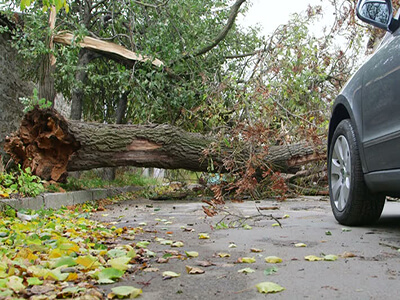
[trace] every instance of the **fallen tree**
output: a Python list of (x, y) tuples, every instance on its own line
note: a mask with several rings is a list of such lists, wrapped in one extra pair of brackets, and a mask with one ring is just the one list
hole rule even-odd
[[(10, 154), (14, 161), (20, 164), (24, 168), (30, 167), (33, 173), (46, 180), (63, 181), (67, 176), (67, 171), (78, 171), (101, 167), (131, 166), (142, 167), (153, 167), (169, 169), (185, 169), (195, 171), (211, 172), (209, 163), (213, 164), (212, 172), (227, 172), (223, 161), (236, 150), (220, 144), (215, 137), (187, 132), (179, 128), (168, 125), (114, 125), (94, 123), (89, 123), (67, 120), (53, 109), (40, 110), (35, 109), (26, 114), (18, 131), (11, 136), (6, 138), (5, 150)], [(304, 143), (281, 146), (271, 146), (265, 159), (274, 170), (286, 171), (291, 167), (322, 159), (323, 155), (316, 153), (313, 147)], [(247, 150), (242, 149), (241, 155), (246, 158)], [(219, 151), (205, 151), (214, 148)]]

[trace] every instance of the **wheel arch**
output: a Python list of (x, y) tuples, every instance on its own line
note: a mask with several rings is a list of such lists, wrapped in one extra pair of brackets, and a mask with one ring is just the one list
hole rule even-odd
[(349, 112), (343, 104), (340, 104), (336, 105), (332, 113), (329, 125), (328, 138), (328, 155), (329, 153), (330, 146), (332, 139), (332, 138), (336, 128), (342, 120), (349, 119), (351, 119)]
[[(365, 175), (368, 171), (364, 158), (364, 150), (362, 146), (362, 139), (361, 132), (359, 132), (359, 126), (362, 122), (359, 108), (354, 106), (355, 103), (348, 103), (344, 97), (339, 97), (339, 101), (335, 104), (332, 112), (330, 121), (329, 126), (328, 137), (327, 150), (327, 154), (328, 158), (333, 135), (336, 129), (340, 122), (348, 118), (351, 122), (355, 131), (359, 148), (359, 153), (361, 158), (362, 168)], [(348, 105), (351, 107), (349, 109)]]

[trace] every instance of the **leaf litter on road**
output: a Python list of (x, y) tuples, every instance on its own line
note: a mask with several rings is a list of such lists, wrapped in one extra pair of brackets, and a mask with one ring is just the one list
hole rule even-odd
[[(93, 210), (92, 206), (84, 204), (78, 208), (42, 211), (38, 212), (39, 218), (17, 218), (15, 214), (10, 217), (0, 212), (0, 298), (30, 298), (39, 295), (44, 299), (74, 297), (83, 297), (93, 299), (105, 299), (100, 287), (95, 287), (92, 283), (104, 284), (113, 283), (120, 280), (134, 265), (140, 266), (156, 253), (145, 248), (150, 245), (150, 241), (145, 240), (129, 244), (120, 244), (117, 239), (134, 240), (135, 236), (144, 233), (143, 228), (125, 227), (116, 227), (114, 223), (102, 223), (87, 219)], [(114, 293), (115, 297), (121, 297), (129, 291), (137, 291), (129, 293), (132, 297), (139, 292), (132, 287), (120, 292)], [(79, 281), (79, 288), (75, 285)]]

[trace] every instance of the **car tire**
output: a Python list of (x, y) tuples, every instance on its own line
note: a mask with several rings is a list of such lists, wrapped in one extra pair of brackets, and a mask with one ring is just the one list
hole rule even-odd
[(340, 122), (335, 131), (330, 146), (328, 158), (328, 176), (330, 201), (334, 216), (339, 223), (345, 225), (363, 225), (370, 224), (378, 220), (382, 212), (385, 201), (385, 196), (381, 194), (372, 193), (368, 188), (364, 180), (356, 134), (353, 126), (350, 120), (347, 119)]

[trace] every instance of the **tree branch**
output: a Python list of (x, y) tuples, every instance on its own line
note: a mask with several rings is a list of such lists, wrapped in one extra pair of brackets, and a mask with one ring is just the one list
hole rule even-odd
[[(81, 42), (79, 42), (80, 47), (96, 52), (100, 53), (106, 57), (110, 57), (117, 61), (130, 61), (151, 62), (155, 66), (160, 67), (165, 66), (163, 62), (157, 59), (152, 58), (147, 56), (143, 56), (137, 53), (133, 52), (122, 46), (114, 43), (108, 42), (93, 38), (89, 37), (84, 37)], [(54, 36), (54, 42), (69, 45), (73, 44), (74, 36), (70, 33), (64, 32)]]
[(167, 4), (168, 0), (166, 0), (166, 1), (160, 4), (154, 5), (156, 4), (151, 4), (138, 1), (131, 1), (139, 5), (141, 5), (145, 7), (158, 8)]
[(219, 34), (212, 43), (206, 46), (195, 53), (196, 54), (190, 55), (186, 55), (182, 58), (186, 59), (192, 56), (199, 56), (206, 53), (211, 50), (215, 47), (225, 38), (232, 27), (239, 11), (240, 6), (247, 0), (237, 0), (231, 8), (230, 10), (230, 14), (227, 23)]
[(94, 4), (91, 8), (92, 11), (101, 5), (108, 2), (107, 0), (101, 0), (103, 1), (99, 1), (99, 2)]
[(230, 56), (225, 56), (225, 59), (232, 59), (243, 58), (251, 56), (253, 56), (260, 53), (260, 52), (264, 52), (264, 50), (258, 50), (248, 53), (240, 54), (228, 55)]

